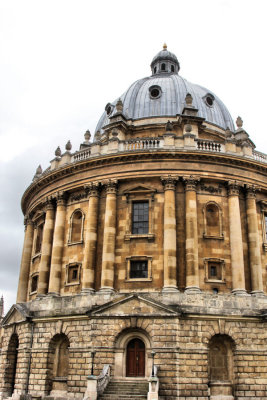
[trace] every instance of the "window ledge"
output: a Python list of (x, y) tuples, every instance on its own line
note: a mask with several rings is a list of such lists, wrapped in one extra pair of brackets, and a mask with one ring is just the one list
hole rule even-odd
[(67, 242), (68, 246), (70, 246), (79, 244), (83, 244), (83, 240), (79, 241), (73, 242), (68, 241), (68, 244)]
[(124, 282), (152, 282), (152, 278), (128, 278), (124, 280), (126, 281)]
[(224, 236), (223, 235), (219, 236), (214, 236), (203, 234), (203, 238), (208, 239), (209, 239), (224, 240)]
[(78, 285), (81, 283), (78, 281), (74, 281), (76, 282), (65, 283), (65, 286), (73, 286)]
[(38, 253), (37, 253), (32, 257), (32, 261), (33, 261), (38, 258), (41, 257), (41, 252)]
[(31, 296), (37, 294), (37, 290), (35, 291), (33, 291), (28, 294)]
[(142, 239), (144, 238), (150, 240), (154, 240), (155, 236), (155, 234), (151, 234), (151, 233), (149, 234), (125, 234), (125, 238), (124, 236), (125, 241), (133, 239)]
[(205, 279), (205, 282), (208, 283), (213, 283), (222, 284), (226, 284), (226, 281), (225, 280), (213, 279)]

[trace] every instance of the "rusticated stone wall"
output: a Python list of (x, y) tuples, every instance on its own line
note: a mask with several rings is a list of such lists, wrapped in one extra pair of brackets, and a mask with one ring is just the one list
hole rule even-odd
[(138, 337), (146, 344), (146, 376), (150, 376), (152, 364), (151, 351), (155, 350), (155, 365), (159, 367), (160, 399), (208, 400), (210, 391), (210, 371), (209, 348), (211, 339), (218, 336), (227, 338), (232, 344), (232, 366), (233, 380), (231, 384), (237, 400), (254, 398), (263, 399), (267, 398), (266, 380), (267, 354), (266, 320), (259, 318), (259, 310), (267, 309), (266, 298), (239, 297), (228, 295), (189, 294), (173, 293), (172, 294), (116, 295), (86, 295), (67, 298), (53, 297), (41, 299), (31, 303), (32, 323), (23, 320), (23, 315), (14, 309), (9, 316), (9, 323), (4, 326), (5, 333), (3, 343), (2, 361), (0, 373), (1, 390), (4, 399), (11, 392), (8, 371), (10, 365), (9, 346), (12, 335), (17, 335), (19, 344), (18, 349), (15, 382), (15, 393), (24, 393), (27, 384), (32, 326), (34, 326), (28, 392), (34, 396), (48, 395), (51, 388), (51, 366), (48, 361), (52, 350), (51, 344), (56, 335), (65, 335), (70, 344), (67, 382), (68, 398), (82, 398), (86, 388), (86, 377), (90, 373), (92, 364), (91, 350), (96, 350), (94, 362), (94, 374), (99, 375), (105, 363), (110, 364), (112, 377), (125, 376), (125, 350), (130, 339)]

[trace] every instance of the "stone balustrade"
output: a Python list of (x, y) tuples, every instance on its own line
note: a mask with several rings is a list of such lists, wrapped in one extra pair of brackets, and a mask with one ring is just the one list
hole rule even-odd
[[(112, 140), (104, 143), (96, 142), (90, 143), (86, 148), (76, 152), (70, 157), (70, 163), (75, 163), (99, 156), (107, 154), (140, 151), (156, 150), (158, 151), (170, 149), (179, 151), (183, 150), (198, 151), (235, 155), (253, 159), (258, 162), (267, 163), (267, 156), (263, 153), (256, 151), (251, 148), (248, 151), (236, 145), (230, 147), (223, 143), (217, 141), (198, 139), (200, 138), (193, 138), (192, 146), (188, 147), (181, 137), (174, 138), (173, 145), (170, 145), (166, 138), (167, 137), (151, 137), (149, 138), (137, 138), (129, 140), (121, 140), (117, 139), (117, 144), (110, 145)], [(59, 168), (66, 163), (59, 162), (55, 163), (51, 162), (51, 168), (43, 172), (40, 176), (47, 174), (51, 170)]]

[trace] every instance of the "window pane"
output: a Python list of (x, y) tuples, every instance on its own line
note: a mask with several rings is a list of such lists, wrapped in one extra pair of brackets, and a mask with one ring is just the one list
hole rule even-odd
[(148, 233), (149, 209), (149, 205), (147, 201), (145, 202), (137, 202), (132, 204), (132, 233), (135, 234), (143, 234)]
[(147, 261), (131, 261), (130, 264), (130, 278), (134, 279), (135, 278), (147, 278), (148, 276), (148, 272)]

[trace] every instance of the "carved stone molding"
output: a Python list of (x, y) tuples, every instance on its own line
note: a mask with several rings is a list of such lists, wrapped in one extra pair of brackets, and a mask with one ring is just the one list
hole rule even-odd
[(57, 205), (66, 205), (67, 197), (68, 197), (67, 192), (63, 191), (58, 191), (55, 196), (55, 198)]
[(54, 208), (54, 200), (53, 196), (50, 196), (46, 197), (44, 204), (44, 209), (45, 211), (49, 210), (53, 210)]
[(228, 182), (228, 196), (239, 196), (240, 190), (244, 185), (240, 182), (233, 180), (229, 181)]
[(220, 183), (217, 187), (212, 185), (206, 185), (203, 183), (201, 183), (200, 186), (200, 190), (204, 192), (207, 192), (211, 194), (221, 194), (222, 192), (222, 186)]
[(246, 197), (248, 198), (252, 198), (256, 199), (256, 191), (260, 189), (257, 186), (249, 184), (247, 184), (245, 185), (246, 189)]
[(117, 192), (117, 190), (118, 180), (113, 180), (109, 179), (108, 181), (103, 182), (104, 188), (105, 186), (106, 194), (116, 194)]
[(88, 197), (99, 197), (100, 188), (101, 188), (100, 182), (91, 182), (91, 183), (84, 185), (85, 192)]
[(188, 191), (196, 191), (197, 184), (200, 182), (200, 178), (196, 176), (191, 175), (189, 176), (183, 176), (183, 181), (185, 184), (185, 190)]
[(164, 190), (175, 190), (176, 185), (178, 180), (179, 180), (179, 177), (174, 175), (165, 175), (167, 176), (162, 176), (161, 179), (162, 185), (164, 186)]

